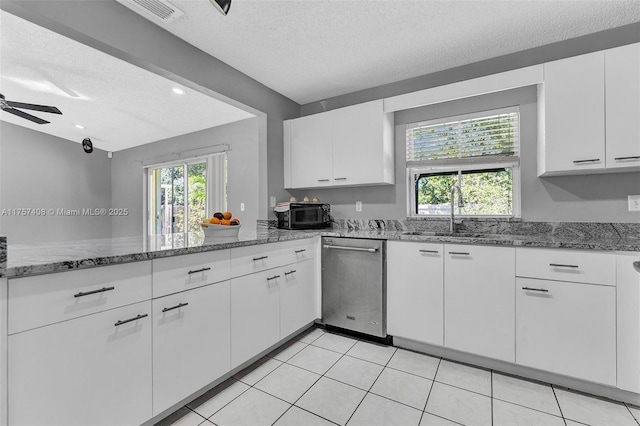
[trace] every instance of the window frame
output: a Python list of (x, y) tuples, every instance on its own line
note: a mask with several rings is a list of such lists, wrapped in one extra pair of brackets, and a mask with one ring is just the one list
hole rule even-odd
[(521, 138), (519, 105), (502, 108), (480, 111), (471, 113), (433, 119), (405, 124), (405, 147), (407, 143), (407, 132), (418, 125), (424, 126), (455, 121), (460, 121), (494, 115), (514, 112), (518, 113), (518, 139), (516, 143), (514, 156), (482, 156), (455, 159), (414, 161), (406, 160), (407, 196), (407, 210), (409, 218), (445, 218), (447, 215), (426, 215), (417, 213), (417, 199), (416, 182), (422, 174), (456, 174), (460, 176), (461, 172), (506, 168), (512, 168), (512, 215), (475, 215), (461, 214), (456, 216), (463, 218), (521, 218), (521, 173), (520, 166)]

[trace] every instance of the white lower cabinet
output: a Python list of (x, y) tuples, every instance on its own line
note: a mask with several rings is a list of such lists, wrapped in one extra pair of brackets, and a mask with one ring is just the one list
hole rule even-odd
[(284, 281), (283, 272), (278, 268), (231, 279), (231, 369), (236, 367), (280, 340), (280, 298), (278, 285)]
[(445, 244), (445, 281), (444, 304), (445, 319), (444, 346), (450, 348), (510, 362), (515, 362), (515, 343), (514, 338), (515, 316), (515, 297), (514, 293), (515, 273), (515, 248)]
[(316, 319), (316, 313), (315, 308), (316, 304), (315, 295), (316, 291), (315, 284), (315, 262), (311, 259), (289, 265), (283, 268), (282, 277), (278, 280), (280, 293), (280, 338), (284, 338), (308, 324)]
[(516, 305), (516, 363), (581, 379), (616, 386), (616, 288), (611, 286), (522, 278), (517, 278)]
[(388, 241), (387, 246), (387, 331), (391, 335), (442, 346), (444, 341), (444, 286), (443, 244), (435, 244), (415, 242), (406, 242)]
[(152, 303), (153, 321), (153, 412), (154, 416), (158, 414), (219, 378), (230, 370), (230, 285), (229, 280), (155, 299)]
[(622, 389), (640, 394), (640, 271), (634, 267), (634, 262), (640, 262), (640, 252), (629, 252), (627, 253), (620, 253), (616, 256), (617, 260), (617, 380), (617, 386)]
[(151, 350), (152, 341), (151, 302), (146, 301), (11, 335), (8, 339), (8, 424), (13, 425), (111, 425), (140, 424), (152, 417), (152, 373)]

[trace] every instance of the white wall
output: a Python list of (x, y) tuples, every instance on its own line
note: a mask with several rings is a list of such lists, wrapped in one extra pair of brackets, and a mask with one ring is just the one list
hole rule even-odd
[[(111, 204), (111, 166), (106, 152), (95, 148), (93, 154), (86, 154), (80, 144), (5, 122), (0, 122), (0, 210), (21, 208), (58, 209), (109, 208)], [(5, 214), (1, 219), (0, 234), (7, 236), (8, 244), (32, 243), (50, 241), (62, 241), (111, 237), (111, 219), (107, 216), (57, 216), (47, 212), (47, 216), (14, 216)]]
[[(212, 147), (219, 144), (227, 144), (231, 146), (227, 153), (228, 169), (228, 207), (241, 222), (253, 227), (258, 217), (259, 182), (259, 125), (261, 118), (253, 118), (144, 145), (114, 153), (111, 168), (112, 206), (116, 208), (129, 208), (129, 216), (113, 217), (112, 235), (116, 237), (142, 235), (145, 224), (143, 211), (144, 187), (143, 183), (144, 169), (143, 164), (149, 164), (151, 160), (162, 158), (163, 162), (182, 158), (190, 158), (189, 150)], [(245, 203), (245, 212), (240, 211), (241, 202)], [(183, 152), (179, 156), (172, 153)]]

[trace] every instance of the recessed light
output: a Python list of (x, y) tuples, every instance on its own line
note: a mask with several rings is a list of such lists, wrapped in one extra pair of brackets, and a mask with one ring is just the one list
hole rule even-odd
[(79, 129), (85, 129), (85, 128), (84, 126), (79, 124), (75, 124), (75, 127)]
[(185, 93), (186, 92), (182, 89), (177, 87), (172, 88), (172, 90), (175, 94), (181, 95), (184, 95)]

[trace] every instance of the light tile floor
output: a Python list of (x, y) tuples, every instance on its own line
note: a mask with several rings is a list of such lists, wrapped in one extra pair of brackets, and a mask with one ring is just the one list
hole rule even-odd
[(537, 426), (578, 426), (583, 425), (640, 426), (640, 408), (590, 396), (545, 384), (526, 380), (398, 348), (378, 345), (313, 328), (298, 337), (161, 421), (159, 425), (193, 426), (262, 425), (288, 426), (363, 425), (439, 426), (444, 425)]

